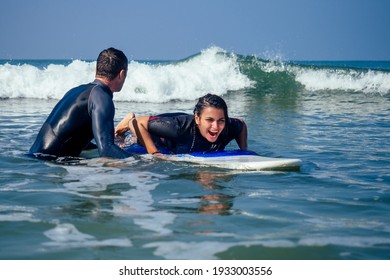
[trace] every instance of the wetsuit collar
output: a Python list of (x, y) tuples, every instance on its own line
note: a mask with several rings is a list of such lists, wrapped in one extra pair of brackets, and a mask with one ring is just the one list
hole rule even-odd
[(104, 90), (105, 91), (111, 95), (112, 96), (113, 96), (113, 92), (111, 90), (106, 84), (101, 81), (97, 79), (96, 79), (91, 83), (94, 84), (101, 86)]

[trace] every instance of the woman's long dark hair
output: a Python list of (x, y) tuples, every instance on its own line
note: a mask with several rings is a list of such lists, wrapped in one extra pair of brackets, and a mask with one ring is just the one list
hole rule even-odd
[(220, 97), (214, 94), (209, 93), (204, 96), (199, 98), (197, 103), (195, 106), (194, 110), (194, 114), (198, 115), (200, 118), (202, 113), (205, 108), (211, 107), (219, 109), (223, 109), (226, 121), (228, 122), (228, 109), (226, 104), (224, 100)]

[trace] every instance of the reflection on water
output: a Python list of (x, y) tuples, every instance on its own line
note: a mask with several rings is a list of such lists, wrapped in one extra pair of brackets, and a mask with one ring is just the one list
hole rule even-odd
[(229, 211), (233, 205), (234, 196), (224, 194), (217, 191), (222, 190), (224, 188), (216, 183), (217, 180), (221, 180), (228, 181), (231, 176), (227, 175), (226, 176), (226, 172), (221, 172), (209, 170), (200, 170), (196, 173), (195, 177), (196, 182), (200, 183), (207, 192), (207, 194), (201, 196), (200, 204), (198, 211), (202, 214), (208, 214), (229, 215), (230, 213)]

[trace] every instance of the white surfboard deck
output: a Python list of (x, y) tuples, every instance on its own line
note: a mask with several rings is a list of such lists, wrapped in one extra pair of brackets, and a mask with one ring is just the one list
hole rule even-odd
[[(300, 159), (263, 157), (252, 151), (232, 150), (223, 151), (206, 153), (178, 154), (163, 154), (162, 157), (167, 160), (178, 162), (186, 162), (194, 164), (198, 164), (206, 166), (210, 166), (235, 170), (299, 170), (302, 163)], [(146, 151), (145, 148), (136, 144), (126, 148), (127, 151), (143, 156), (150, 157), (150, 155), (145, 155)]]
[(196, 156), (185, 154), (178, 155), (166, 155), (169, 160), (180, 162), (186, 162), (198, 164), (206, 166), (212, 166), (222, 168), (238, 170), (298, 170), (302, 164), (301, 160), (297, 159), (283, 158), (275, 158), (265, 157), (257, 155), (243, 155), (208, 157)]

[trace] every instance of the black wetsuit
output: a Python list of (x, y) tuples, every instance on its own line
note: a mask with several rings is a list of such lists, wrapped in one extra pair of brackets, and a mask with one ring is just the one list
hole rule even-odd
[(114, 144), (114, 122), (115, 108), (113, 102), (113, 93), (108, 86), (96, 79), (94, 82), (76, 87), (67, 92), (54, 108), (42, 127), (34, 143), (30, 149), (29, 153), (36, 155), (50, 155), (58, 157), (63, 156), (79, 156), (82, 151), (89, 143), (94, 138), (99, 151), (99, 155), (103, 157), (124, 158), (132, 155), (124, 151)]
[(181, 113), (169, 113), (150, 117), (148, 123), (148, 130), (151, 135), (154, 142), (159, 149), (165, 149), (175, 154), (198, 152), (203, 152), (222, 151), (228, 143), (239, 136), (243, 128), (243, 124), (239, 119), (229, 118), (223, 131), (219, 136), (216, 142), (212, 143), (210, 142), (202, 136), (195, 122), (194, 116), (192, 115)]

